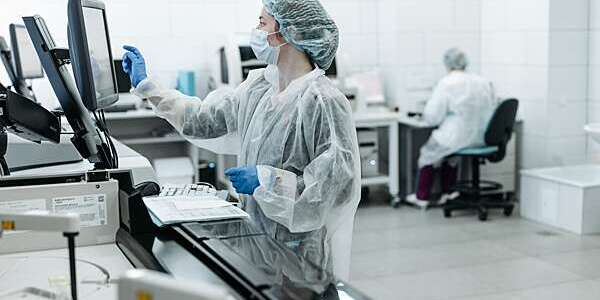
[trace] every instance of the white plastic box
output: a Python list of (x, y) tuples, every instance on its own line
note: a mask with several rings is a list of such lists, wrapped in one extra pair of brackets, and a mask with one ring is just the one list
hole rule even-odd
[(521, 215), (525, 218), (572, 232), (580, 235), (600, 233), (600, 166), (592, 165), (576, 166), (521, 171), (521, 182), (520, 209)]
[(154, 166), (157, 176), (158, 181), (161, 185), (170, 184), (189, 184), (193, 183), (194, 177), (194, 172), (192, 163), (189, 157), (180, 157), (178, 158), (174, 158), (158, 159), (154, 160)]

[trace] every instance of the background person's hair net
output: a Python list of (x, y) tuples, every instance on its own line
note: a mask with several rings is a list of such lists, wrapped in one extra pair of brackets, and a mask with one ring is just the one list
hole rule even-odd
[(461, 50), (457, 48), (452, 48), (447, 51), (444, 56), (444, 61), (446, 68), (450, 71), (460, 70), (462, 71), (466, 70), (469, 62), (467, 57), (465, 53)]
[(267, 12), (273, 16), (280, 26), (280, 32), (287, 41), (298, 49), (305, 52), (316, 65), (325, 70), (329, 69), (336, 55), (339, 43), (339, 31), (337, 26), (331, 18), (318, 0), (262, 0)]

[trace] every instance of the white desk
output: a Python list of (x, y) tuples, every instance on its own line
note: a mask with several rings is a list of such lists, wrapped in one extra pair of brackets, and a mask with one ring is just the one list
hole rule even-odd
[(389, 148), (389, 166), (388, 175), (362, 179), (362, 186), (367, 186), (383, 184), (388, 184), (390, 194), (392, 197), (392, 205), (400, 201), (398, 197), (400, 191), (399, 186), (400, 167), (399, 164), (399, 139), (398, 122), (400, 118), (400, 113), (379, 111), (377, 112), (355, 113), (353, 116), (355, 123), (356, 129), (365, 128), (380, 128), (384, 127), (388, 128)]

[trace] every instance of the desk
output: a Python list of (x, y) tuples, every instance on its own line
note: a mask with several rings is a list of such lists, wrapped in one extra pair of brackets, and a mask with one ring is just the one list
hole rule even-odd
[[(410, 118), (403, 113), (398, 121), (400, 129), (399, 134), (401, 143), (400, 148), (400, 168), (402, 172), (400, 175), (400, 193), (398, 201), (393, 203), (395, 207), (398, 207), (403, 199), (407, 196), (415, 192), (416, 184), (417, 164), (420, 148), (429, 138), (431, 133), (435, 128), (429, 125), (418, 118)], [(481, 169), (482, 180), (488, 180), (501, 183), (504, 187), (504, 191), (518, 194), (519, 186), (519, 178), (518, 171), (520, 168), (520, 146), (522, 138), (522, 120), (518, 120), (516, 124), (513, 138), (508, 145), (506, 157), (502, 162), (494, 164), (483, 165)], [(461, 171), (461, 178), (468, 179), (470, 170), (462, 168)], [(463, 167), (469, 165), (462, 163)]]
[(413, 117), (408, 117), (406, 113), (402, 113), (398, 119), (399, 127), (399, 138), (404, 143), (400, 146), (401, 150), (400, 168), (402, 169), (402, 173), (398, 180), (402, 182), (402, 190), (400, 194), (392, 204), (394, 207), (398, 207), (403, 199), (414, 191), (414, 188), (416, 184), (415, 174), (418, 167), (416, 163), (418, 160), (418, 150), (429, 137), (432, 131), (435, 127), (428, 124), (419, 118)]
[(387, 176), (381, 176), (370, 178), (362, 178), (362, 187), (367, 186), (384, 184), (388, 184), (390, 194), (392, 197), (392, 204), (398, 203), (401, 201), (398, 196), (400, 192), (399, 181), (398, 179), (400, 175), (399, 150), (400, 143), (399, 136), (398, 120), (401, 118), (401, 114), (394, 112), (370, 112), (366, 113), (357, 113), (353, 115), (355, 125), (357, 129), (366, 128), (388, 128), (388, 133), (389, 147), (388, 151), (389, 161), (388, 172)]

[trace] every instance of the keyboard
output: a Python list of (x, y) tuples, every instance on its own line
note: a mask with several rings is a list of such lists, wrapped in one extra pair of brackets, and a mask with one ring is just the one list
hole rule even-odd
[(202, 184), (197, 184), (175, 185), (168, 184), (163, 186), (159, 195), (160, 196), (181, 196), (198, 197), (210, 195), (217, 195), (217, 190), (212, 187), (208, 185)]

